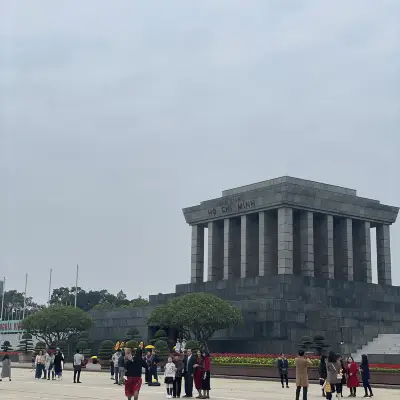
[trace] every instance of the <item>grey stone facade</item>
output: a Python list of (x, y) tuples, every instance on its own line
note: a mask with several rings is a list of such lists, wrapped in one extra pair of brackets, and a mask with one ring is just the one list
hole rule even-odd
[[(198, 205), (183, 209), (186, 222), (192, 226), (191, 284), (176, 285), (176, 293), (150, 296), (150, 305), (137, 310), (120, 310), (103, 315), (95, 313), (96, 334), (105, 338), (117, 338), (124, 328), (136, 325), (142, 333), (148, 332), (146, 324), (147, 317), (153, 308), (176, 296), (194, 292), (212, 293), (231, 302), (242, 311), (245, 324), (218, 333), (210, 344), (211, 351), (295, 353), (302, 336), (324, 335), (334, 348), (344, 353), (351, 353), (381, 333), (400, 333), (400, 287), (392, 286), (391, 274), (390, 225), (396, 221), (399, 208), (381, 204), (376, 200), (359, 197), (355, 190), (288, 177), (283, 177), (221, 192), (223, 197), (202, 202)], [(372, 284), (371, 249), (371, 229), (376, 229), (378, 284)], [(208, 272), (204, 273), (204, 237), (208, 237)]]

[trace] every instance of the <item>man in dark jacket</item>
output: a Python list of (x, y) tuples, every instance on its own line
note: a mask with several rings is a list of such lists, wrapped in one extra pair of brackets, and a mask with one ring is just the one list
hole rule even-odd
[(183, 397), (189, 398), (193, 397), (193, 384), (194, 366), (196, 362), (196, 357), (192, 355), (192, 353), (191, 349), (187, 349), (187, 354), (184, 358), (184, 367), (185, 389), (185, 396)]
[(278, 368), (281, 379), (282, 388), (284, 388), (284, 380), (286, 384), (286, 388), (289, 388), (288, 381), (288, 361), (285, 357), (283, 352), (278, 360)]

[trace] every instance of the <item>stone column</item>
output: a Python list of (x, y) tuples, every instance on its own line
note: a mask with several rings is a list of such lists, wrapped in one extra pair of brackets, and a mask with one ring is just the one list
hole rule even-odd
[(208, 281), (215, 281), (222, 280), (223, 276), (223, 228), (219, 225), (219, 221), (213, 221), (208, 223)]
[(191, 251), (191, 283), (198, 283), (203, 282), (204, 278), (204, 226), (200, 225), (193, 225), (192, 228)]
[(372, 283), (371, 253), (370, 228), (370, 222), (359, 220), (353, 220), (353, 254), (354, 264), (353, 269), (354, 281)]
[(242, 215), (241, 218), (241, 278), (247, 278), (249, 270), (250, 246), (250, 226), (249, 228), (250, 223), (248, 215)]
[(278, 274), (293, 274), (293, 209), (291, 208), (286, 207), (278, 209)]
[(378, 283), (386, 285), (392, 285), (391, 270), (391, 261), (390, 238), (390, 225), (378, 225), (376, 228), (377, 262)]
[(263, 211), (259, 213), (259, 276), (277, 275), (277, 214), (273, 211)]
[(339, 230), (340, 234), (338, 240), (340, 240), (340, 248), (341, 260), (340, 265), (343, 272), (343, 279), (347, 281), (353, 281), (353, 243), (352, 224), (352, 220), (349, 218), (345, 218), (339, 221)]
[(314, 234), (313, 217), (313, 213), (309, 211), (301, 211), (299, 216), (300, 234), (300, 272), (302, 276), (309, 276), (314, 277)]
[(239, 219), (235, 218), (228, 218), (224, 220), (224, 274), (223, 278), (226, 280), (228, 279), (240, 277), (240, 230)]
[(334, 243), (333, 245), (334, 236), (333, 215), (323, 215), (321, 221), (321, 229), (320, 233), (321, 237), (320, 245), (322, 246), (321, 251), (321, 276), (326, 279), (334, 279)]

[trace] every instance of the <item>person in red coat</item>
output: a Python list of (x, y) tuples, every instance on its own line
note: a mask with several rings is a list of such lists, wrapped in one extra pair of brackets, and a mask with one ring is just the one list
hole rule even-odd
[(348, 357), (346, 366), (347, 386), (349, 387), (350, 391), (350, 396), (348, 397), (356, 397), (356, 389), (359, 385), (359, 381), (358, 376), (359, 368), (352, 357)]
[(195, 387), (198, 392), (198, 394), (197, 398), (201, 398), (202, 394), (201, 392), (202, 386), (202, 377), (203, 375), (202, 370), (202, 366), (203, 360), (202, 355), (200, 351), (197, 351), (197, 358), (194, 367), (194, 383)]

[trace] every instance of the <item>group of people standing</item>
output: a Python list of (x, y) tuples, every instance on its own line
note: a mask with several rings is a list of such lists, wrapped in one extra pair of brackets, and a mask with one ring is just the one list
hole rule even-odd
[[(328, 356), (323, 355), (320, 360), (319, 367), (320, 384), (322, 389), (322, 397), (331, 400), (335, 392), (337, 397), (343, 397), (343, 388), (346, 384), (350, 391), (349, 397), (356, 397), (356, 390), (360, 383), (357, 375), (361, 373), (362, 382), (365, 392), (364, 397), (373, 397), (372, 389), (369, 382), (370, 378), (370, 370), (367, 356), (363, 354), (361, 363), (359, 367), (352, 357), (348, 357), (346, 361), (340, 355), (330, 352)], [(296, 400), (299, 400), (301, 391), (303, 391), (303, 400), (307, 400), (308, 396), (308, 370), (312, 365), (311, 360), (305, 356), (304, 350), (300, 350), (298, 356), (295, 360), (296, 372)], [(281, 383), (283, 388), (288, 386), (288, 378), (287, 374), (288, 366), (288, 361), (282, 354), (278, 361), (278, 366), (281, 377)]]
[(50, 375), (52, 380), (62, 379), (62, 374), (64, 362), (64, 357), (60, 349), (57, 349), (56, 352), (52, 352), (50, 353), (45, 350), (41, 350), (36, 356), (34, 361), (35, 375), (35, 379), (45, 379), (50, 380)]
[(195, 356), (190, 349), (186, 349), (182, 354), (175, 353), (174, 357), (169, 357), (164, 372), (165, 383), (167, 386), (167, 398), (181, 398), (182, 380), (183, 377), (184, 381), (185, 398), (193, 398), (193, 385), (198, 393), (197, 399), (209, 399), (209, 393), (211, 389), (210, 384), (211, 365), (210, 356), (208, 352), (197, 351)]
[(362, 361), (359, 367), (352, 357), (348, 357), (346, 361), (340, 355), (330, 352), (328, 357), (324, 356), (321, 357), (319, 368), (320, 380), (322, 387), (322, 395), (328, 399), (332, 399), (332, 394), (336, 393), (337, 397), (343, 397), (343, 388), (346, 384), (350, 391), (350, 395), (347, 397), (356, 397), (357, 388), (360, 384), (358, 374), (361, 373), (362, 383), (366, 394), (362, 397), (373, 397), (373, 393), (369, 382), (370, 378), (370, 372), (368, 358), (366, 354), (362, 355)]

